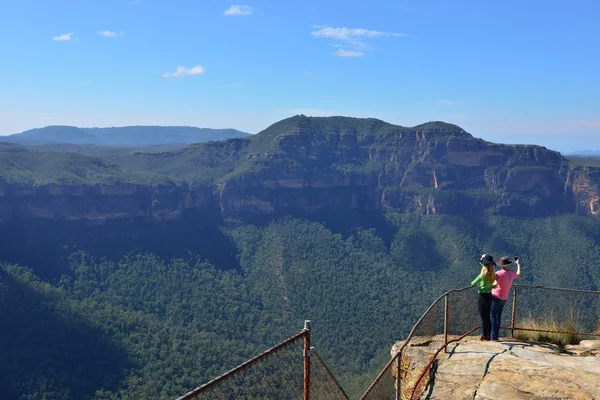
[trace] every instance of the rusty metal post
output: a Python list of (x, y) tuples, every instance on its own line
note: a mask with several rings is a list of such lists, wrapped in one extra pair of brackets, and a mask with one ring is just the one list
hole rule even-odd
[(396, 377), (396, 395), (395, 399), (397, 400), (401, 400), (401, 365), (402, 351), (400, 351), (396, 356), (396, 368), (397, 372)]
[(513, 286), (514, 291), (513, 296), (512, 312), (511, 325), (511, 331), (510, 338), (513, 339), (514, 337), (515, 324), (516, 314), (517, 291), (517, 286)]
[(444, 297), (444, 353), (447, 353), (448, 335), (448, 331), (449, 311), (449, 307), (448, 294), (446, 293)]
[(303, 400), (310, 400), (310, 342), (310, 338), (311, 320), (305, 320), (304, 329), (306, 333), (304, 337), (304, 392)]

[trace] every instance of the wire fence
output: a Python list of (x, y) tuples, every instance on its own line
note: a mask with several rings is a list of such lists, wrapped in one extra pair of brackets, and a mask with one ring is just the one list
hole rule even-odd
[[(393, 345), (391, 359), (362, 396), (361, 400), (463, 399), (468, 397), (469, 387), (477, 384), (477, 376), (483, 371), (466, 371), (441, 379), (435, 376), (440, 362), (450, 358), (449, 345), (479, 333), (481, 322), (477, 309), (478, 294), (475, 288), (467, 287), (448, 291), (434, 301), (414, 326), (406, 339)], [(204, 399), (219, 400), (248, 399), (349, 400), (348, 397), (321, 356), (310, 344), (310, 321), (305, 321), (305, 327), (301, 332), (213, 380), (182, 396), (176, 400)], [(600, 292), (526, 285), (513, 285), (510, 298), (506, 301), (501, 323), (501, 333), (512, 338), (550, 342), (563, 345), (576, 343), (583, 339), (600, 337)]]
[[(394, 345), (391, 359), (362, 396), (360, 400), (410, 400), (423, 398), (432, 399), (462, 399), (467, 397), (464, 391), (475, 384), (474, 377), (479, 371), (467, 371), (463, 374), (453, 374), (449, 380), (436, 380), (436, 371), (440, 360), (448, 359), (447, 351), (451, 343), (457, 342), (470, 335), (476, 335), (481, 327), (481, 321), (477, 309), (478, 294), (475, 288), (467, 287), (450, 291), (436, 299), (417, 322), (406, 339)], [(501, 334), (518, 339), (551, 342), (559, 345), (574, 344), (583, 339), (600, 337), (600, 292), (526, 285), (513, 285), (511, 296), (506, 302), (501, 322)]]
[(600, 292), (593, 291), (526, 285), (515, 285), (513, 292), (513, 309), (514, 317), (509, 326), (511, 336), (532, 340), (557, 342), (563, 344), (573, 344), (582, 339), (600, 336)]
[(310, 345), (310, 321), (306, 321), (305, 328), (299, 333), (209, 382), (176, 399), (178, 400), (205, 399), (216, 400), (253, 399), (344, 400), (348, 400), (348, 397), (323, 359)]

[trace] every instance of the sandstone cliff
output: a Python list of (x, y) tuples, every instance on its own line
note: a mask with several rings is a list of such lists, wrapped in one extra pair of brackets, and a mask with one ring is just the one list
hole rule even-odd
[[(600, 395), (600, 341), (583, 341), (578, 345), (561, 349), (551, 344), (523, 342), (514, 340), (504, 340), (500, 342), (482, 342), (478, 340), (469, 339), (449, 345), (448, 352), (439, 356), (430, 379), (429, 384), (421, 398), (425, 399), (454, 400), (474, 399), (478, 400), (561, 399), (594, 400)], [(421, 346), (420, 352), (411, 354), (427, 357), (435, 352), (438, 347)], [(403, 342), (398, 342), (392, 349), (393, 357)]]
[[(83, 156), (66, 158), (65, 154), (36, 152), (32, 157), (32, 150), (0, 149), (0, 221), (14, 221), (31, 218), (103, 221), (110, 219), (140, 218), (151, 221), (177, 219), (187, 209), (224, 214), (265, 214), (343, 210), (395, 211), (428, 214), (495, 214), (511, 216), (541, 216), (571, 213), (600, 217), (600, 168), (571, 166), (559, 153), (537, 146), (510, 146), (491, 143), (475, 138), (457, 126), (438, 122), (408, 128), (392, 125), (379, 120), (336, 117), (316, 118), (297, 116), (276, 123), (250, 139), (239, 139), (195, 145), (180, 151), (164, 152), (136, 152), (106, 161)], [(48, 168), (62, 171), (58, 179), (48, 175)]]

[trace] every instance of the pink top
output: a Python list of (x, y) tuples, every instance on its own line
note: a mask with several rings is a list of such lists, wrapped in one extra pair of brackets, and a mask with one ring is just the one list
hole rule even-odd
[(496, 272), (497, 287), (492, 289), (492, 295), (502, 300), (508, 300), (508, 295), (513, 282), (516, 276), (516, 272), (509, 270), (503, 270)]

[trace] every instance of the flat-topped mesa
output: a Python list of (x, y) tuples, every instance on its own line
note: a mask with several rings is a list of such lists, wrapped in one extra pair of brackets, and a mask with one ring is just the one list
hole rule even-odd
[[(436, 121), (407, 128), (371, 118), (325, 117), (308, 117), (300, 115), (279, 121), (251, 138), (196, 144), (177, 151), (143, 151), (112, 153), (104, 159), (71, 153), (44, 151), (25, 146), (0, 145), (0, 219), (5, 221), (26, 218), (79, 219), (128, 218), (137, 217), (149, 220), (176, 219), (187, 209), (234, 214), (271, 214), (355, 210), (388, 211), (429, 214), (475, 214), (517, 216), (542, 216), (571, 213), (600, 217), (600, 168), (572, 166), (557, 152), (538, 146), (493, 144), (474, 137), (458, 126)], [(136, 188), (133, 193), (122, 192), (123, 183)], [(119, 212), (119, 203), (128, 204)]]

